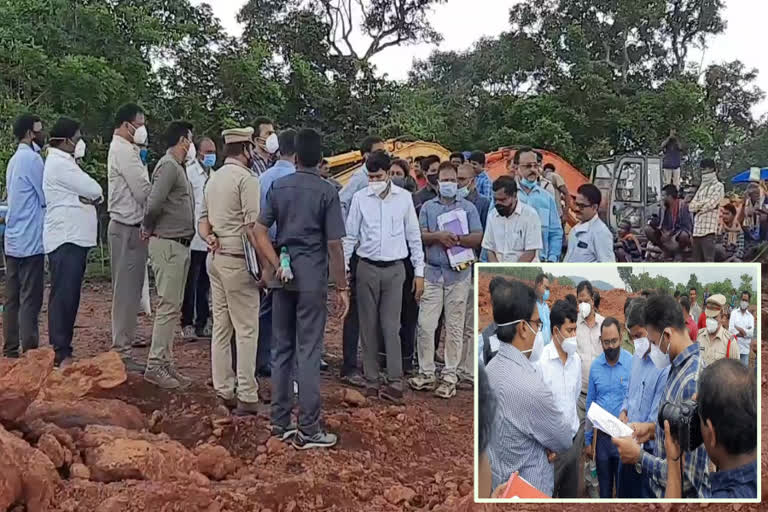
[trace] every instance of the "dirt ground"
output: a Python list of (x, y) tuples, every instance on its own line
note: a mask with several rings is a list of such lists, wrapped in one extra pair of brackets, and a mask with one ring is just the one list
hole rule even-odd
[[(219, 433), (218, 441), (245, 464), (233, 479), (213, 483), (206, 489), (173, 484), (133, 481), (104, 484), (79, 480), (66, 480), (57, 497), (57, 511), (103, 512), (98, 508), (107, 498), (119, 496), (121, 505), (109, 512), (153, 511), (216, 512), (331, 510), (364, 510), (383, 511), (442, 506), (468, 495), (472, 488), (472, 407), (473, 393), (467, 390), (460, 391), (453, 399), (445, 401), (424, 393), (407, 393), (405, 406), (393, 406), (374, 399), (358, 409), (342, 403), (339, 394), (342, 387), (336, 379), (341, 363), (341, 327), (338, 320), (330, 319), (326, 331), (326, 358), (332, 369), (323, 375), (322, 388), (325, 419), (340, 436), (340, 445), (332, 450), (299, 452), (291, 448), (268, 454), (265, 445), (269, 436), (267, 418), (236, 419)], [(163, 414), (161, 430), (190, 448), (212, 436), (211, 424), (206, 420), (216, 406), (213, 391), (207, 383), (210, 378), (209, 341), (187, 343), (177, 340), (174, 349), (175, 359), (181, 371), (196, 381), (191, 389), (181, 393), (164, 392), (133, 375), (124, 384), (100, 396), (120, 399), (137, 406), (147, 417), (159, 409)], [(74, 348), (76, 358), (90, 357), (109, 349), (111, 339), (110, 328), (111, 287), (109, 283), (88, 283), (84, 287), (75, 333)], [(396, 492), (401, 486), (409, 488), (415, 493), (409, 504), (397, 504)], [(138, 336), (148, 340), (151, 336), (151, 320), (141, 316)], [(41, 340), (47, 344), (47, 310), (45, 305), (41, 314)], [(135, 355), (141, 360), (146, 359), (147, 349), (139, 349)], [(261, 385), (270, 386), (265, 378)]]

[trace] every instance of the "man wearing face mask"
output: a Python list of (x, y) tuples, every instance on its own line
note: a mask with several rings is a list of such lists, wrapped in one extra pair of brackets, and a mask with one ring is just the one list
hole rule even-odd
[(581, 389), (581, 363), (577, 352), (576, 332), (578, 311), (569, 301), (559, 300), (553, 307), (551, 314), (552, 327), (549, 333), (553, 341), (543, 349), (541, 358), (535, 365), (539, 371), (545, 384), (551, 392), (559, 409), (569, 425), (568, 432), (572, 439), (570, 449), (556, 455), (554, 463), (554, 498), (578, 498), (580, 459), (582, 448), (581, 440), (583, 435), (580, 424), (576, 405)]
[(426, 185), (413, 195), (413, 199), (417, 214), (419, 214), (422, 206), (427, 202), (438, 197), (438, 184), (439, 178), (438, 174), (441, 163), (439, 157), (435, 155), (431, 155), (421, 160), (421, 166), (424, 174), (427, 181)]
[(577, 324), (577, 349), (582, 365), (582, 383), (581, 392), (577, 406), (580, 420), (584, 426), (584, 433), (592, 429), (591, 422), (586, 417), (586, 403), (590, 369), (592, 363), (603, 351), (600, 339), (602, 324), (605, 318), (594, 310), (594, 291), (590, 281), (581, 281), (576, 287), (579, 313)]
[[(208, 274), (206, 267), (206, 260), (208, 251), (206, 242), (196, 232), (190, 246), (190, 263), (185, 286), (181, 322), (183, 339), (187, 341), (193, 341), (199, 337), (204, 338), (211, 338), (212, 328), (209, 319), (209, 294), (210, 286)], [(192, 187), (194, 198), (195, 226), (197, 226), (201, 215), (205, 185), (212, 169), (216, 162), (216, 146), (212, 139), (203, 136), (196, 144), (197, 152), (196, 158), (186, 164), (187, 177)]]
[[(619, 415), (623, 400), (627, 392), (633, 355), (621, 348), (620, 324), (614, 317), (608, 317), (601, 324), (601, 344), (603, 351), (591, 364), (587, 390), (586, 409), (588, 411), (593, 402), (615, 416)], [(614, 487), (618, 482), (619, 455), (609, 435), (598, 429), (586, 429), (585, 434), (585, 453), (588, 458), (595, 458), (601, 498), (613, 498)]]
[(715, 240), (718, 229), (720, 203), (724, 196), (724, 185), (717, 179), (716, 165), (713, 159), (703, 159), (701, 163), (701, 184), (688, 207), (690, 211), (694, 215), (693, 240), (693, 261), (700, 262), (715, 262)]
[(256, 130), (256, 152), (252, 166), (252, 170), (257, 177), (261, 177), (271, 166), (279, 149), (279, 141), (273, 124), (271, 120), (265, 117), (260, 117), (255, 120), (253, 124)]
[(755, 321), (753, 316), (748, 310), (751, 298), (751, 293), (745, 289), (742, 293), (738, 309), (734, 309), (730, 316), (729, 327), (729, 331), (736, 336), (738, 342), (741, 362), (745, 366), (749, 366), (749, 354), (754, 337)]
[[(353, 198), (346, 224), (346, 235), (343, 240), (345, 262), (348, 267), (353, 251), (357, 252), (359, 259), (356, 278), (366, 389), (367, 395), (398, 402), (403, 398), (402, 376), (402, 357), (398, 323), (392, 320), (401, 317), (402, 293), (405, 271), (402, 261), (409, 253), (415, 276), (412, 289), (416, 302), (420, 301), (424, 288), (424, 259), (420, 229), (411, 197), (404, 189), (392, 185), (388, 177), (390, 158), (383, 150), (371, 153), (366, 163), (370, 188), (357, 192)], [(378, 353), (380, 344), (385, 346), (387, 381), (383, 386), (379, 381)]]
[(145, 367), (133, 359), (130, 349), (136, 338), (137, 317), (148, 259), (147, 244), (141, 239), (140, 228), (151, 186), (145, 164), (142, 160), (140, 146), (147, 144), (148, 138), (144, 112), (137, 104), (126, 104), (117, 110), (114, 134), (109, 148), (107, 166), (108, 188), (108, 209), (110, 216), (108, 231), (111, 263), (112, 295), (112, 349), (119, 352), (128, 372), (143, 372)]
[(458, 166), (458, 187), (457, 196), (467, 200), (474, 204), (478, 211), (483, 229), (485, 232), (487, 218), (491, 204), (490, 200), (486, 197), (479, 194), (476, 187), (475, 171), (471, 164), (465, 163)]
[(141, 229), (142, 239), (149, 240), (149, 255), (155, 278), (158, 300), (153, 329), (152, 338), (144, 380), (165, 389), (173, 389), (189, 386), (192, 381), (177, 371), (173, 360), (172, 347), (176, 326), (179, 325), (185, 285), (190, 263), (190, 244), (195, 233), (193, 189), (187, 177), (185, 163), (195, 158), (196, 152), (193, 142), (192, 124), (182, 121), (174, 121), (168, 126), (165, 137), (167, 150), (154, 169), (151, 188)]
[[(679, 403), (686, 400), (692, 400), (696, 392), (698, 378), (703, 366), (699, 346), (690, 340), (679, 304), (670, 295), (655, 295), (646, 300), (645, 324), (651, 348), (650, 357), (658, 369), (669, 368), (668, 377), (660, 403), (667, 402)], [(631, 465), (649, 479), (653, 498), (662, 498), (667, 484), (667, 468), (664, 427), (655, 421), (646, 423), (630, 423), (634, 433), (633, 437), (613, 438), (612, 442), (617, 448), (623, 464)], [(702, 445), (696, 449), (686, 454), (684, 466), (684, 498), (697, 498), (709, 490), (709, 459)], [(655, 440), (654, 455), (643, 451), (642, 444), (651, 439)]]
[(534, 209), (519, 200), (517, 182), (510, 176), (501, 176), (493, 184), (495, 199), (494, 209), (489, 212), (486, 229), (482, 243), (482, 247), (487, 251), (489, 262), (530, 262), (534, 261), (536, 254), (542, 247), (541, 230), (539, 218)]
[(42, 185), (43, 181), (44, 165), (40, 152), (44, 142), (43, 126), (39, 117), (31, 114), (23, 114), (15, 120), (13, 130), (19, 144), (17, 150), (8, 163), (5, 175), (8, 207), (5, 217), (4, 250), (6, 269), (6, 283), (3, 319), (4, 339), (3, 356), (16, 359), (21, 353), (39, 347), (39, 334), (38, 319), (43, 300), (44, 280), (44, 262), (43, 229), (46, 204)]
[(550, 331), (550, 311), (546, 301), (548, 301), (550, 296), (550, 282), (548, 277), (544, 274), (539, 274), (535, 279), (534, 285), (537, 298), (537, 306), (543, 326), (542, 332), (545, 345), (549, 344), (551, 340)]
[(47, 204), (43, 234), (43, 242), (49, 262), (51, 283), (48, 306), (49, 340), (55, 351), (54, 365), (65, 366), (72, 356), (72, 342), (74, 327), (80, 301), (80, 295), (89, 249), (97, 244), (97, 218), (95, 206), (103, 201), (101, 186), (78, 166), (77, 161), (85, 156), (86, 144), (81, 135), (79, 122), (61, 117), (50, 131), (50, 145), (44, 171), (43, 188)]
[(513, 166), (516, 171), (519, 189), (517, 195), (519, 200), (533, 208), (538, 214), (541, 227), (541, 236), (543, 247), (539, 255), (539, 260), (547, 262), (558, 262), (562, 251), (563, 235), (562, 223), (553, 194), (543, 188), (539, 180), (540, 176), (540, 155), (529, 147), (524, 147), (516, 151), (513, 160)]
[[(698, 404), (698, 417), (693, 421), (699, 421), (704, 448), (717, 468), (716, 472), (710, 474), (711, 487), (697, 498), (726, 499), (748, 499), (757, 497), (757, 384), (753, 373), (732, 361), (720, 360), (703, 370), (699, 379)], [(669, 422), (665, 422), (665, 432), (668, 474), (665, 498), (682, 498), (681, 461), (686, 455), (681, 453), (679, 445), (670, 434)]]
[[(472, 273), (469, 267), (461, 269), (452, 268), (446, 250), (456, 246), (472, 249), (479, 247), (482, 239), (482, 227), (477, 210), (469, 201), (457, 198), (457, 171), (449, 161), (440, 165), (438, 186), (440, 197), (425, 203), (420, 212), (419, 218), (426, 254), (425, 287), (419, 313), (417, 341), (419, 357), (419, 374), (408, 381), (414, 390), (434, 390), (436, 396), (447, 399), (455, 396), (458, 379), (457, 370), (462, 354), (466, 306)], [(456, 235), (451, 232), (438, 230), (438, 216), (454, 210), (463, 210), (466, 214), (469, 232), (465, 235)], [(442, 382), (438, 385), (435, 373), (435, 347), (434, 338), (439, 318), (443, 311), (445, 316), (446, 337), (445, 342), (445, 365), (441, 376)]]
[[(650, 347), (645, 326), (646, 299), (635, 299), (631, 304), (626, 315), (628, 329), (635, 347), (628, 387), (622, 403), (619, 419), (625, 423), (653, 423), (657, 420), (659, 404), (667, 381), (668, 368), (658, 369), (650, 357)], [(620, 463), (617, 487), (617, 498), (653, 498), (648, 477), (637, 472), (634, 465)], [(643, 444), (643, 449), (650, 454), (654, 453), (655, 441), (650, 439)]]
[(697, 342), (701, 349), (701, 355), (704, 366), (709, 366), (718, 359), (727, 358), (740, 360), (740, 347), (728, 330), (722, 326), (720, 320), (723, 314), (723, 310), (727, 299), (721, 294), (716, 294), (708, 297), (705, 305), (706, 327), (698, 330)]
[(368, 175), (366, 162), (371, 153), (378, 151), (386, 151), (386, 143), (379, 136), (368, 136), (361, 143), (360, 150), (363, 160), (363, 164), (350, 178), (348, 182), (339, 193), (344, 218), (346, 219), (354, 195), (359, 191), (368, 187)]
[(541, 358), (544, 348), (540, 330), (541, 324), (535, 303), (536, 299), (533, 289), (515, 280), (503, 286), (497, 286), (491, 298), (494, 322), (497, 326), (496, 335), (500, 342), (498, 354), (485, 366), (490, 386), (494, 390), (499, 404), (494, 421), (494, 436), (488, 451), (492, 474), (492, 489), (506, 482), (514, 472), (545, 494), (552, 496), (554, 489), (554, 468), (550, 460), (550, 453), (566, 453), (574, 443), (572, 418), (567, 418), (535, 365)]

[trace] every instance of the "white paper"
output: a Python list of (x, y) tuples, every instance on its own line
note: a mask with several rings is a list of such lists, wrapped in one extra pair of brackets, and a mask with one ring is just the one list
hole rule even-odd
[[(448, 230), (458, 235), (465, 235), (469, 234), (469, 229), (468, 220), (465, 210), (457, 209), (439, 215), (437, 219), (438, 229), (442, 231)], [(450, 250), (446, 250), (450, 265), (456, 267), (464, 263), (475, 261), (475, 252), (471, 249), (462, 247), (459, 251), (454, 252)], [(453, 230), (445, 228), (448, 224), (457, 220), (459, 221), (461, 228), (461, 232), (457, 233)]]
[(608, 412), (593, 401), (588, 411), (587, 416), (594, 427), (604, 432), (612, 437), (628, 437), (632, 436), (634, 432), (631, 427), (621, 421), (615, 416)]

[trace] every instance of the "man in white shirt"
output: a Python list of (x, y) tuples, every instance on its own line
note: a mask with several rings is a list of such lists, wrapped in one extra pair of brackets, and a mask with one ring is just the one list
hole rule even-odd
[(751, 298), (751, 293), (746, 290), (742, 292), (739, 308), (732, 311), (729, 324), (729, 331), (736, 336), (739, 347), (740, 360), (744, 366), (749, 366), (749, 357), (752, 340), (754, 336), (755, 321), (753, 316), (748, 309)]
[(541, 357), (535, 365), (541, 373), (544, 382), (552, 393), (555, 402), (570, 428), (569, 434), (573, 440), (572, 446), (565, 452), (549, 456), (554, 457), (555, 481), (553, 498), (578, 498), (579, 472), (583, 433), (577, 410), (577, 404), (581, 391), (581, 361), (577, 351), (576, 332), (577, 328), (578, 310), (573, 304), (565, 300), (555, 302), (550, 315), (552, 343), (544, 347)]
[(148, 138), (143, 109), (134, 104), (126, 104), (118, 109), (113, 137), (109, 148), (107, 166), (108, 188), (108, 209), (110, 216), (108, 235), (111, 262), (112, 294), (112, 349), (120, 354), (128, 372), (143, 372), (145, 367), (133, 359), (130, 349), (136, 338), (137, 317), (148, 256), (148, 244), (141, 239), (140, 228), (151, 186), (145, 165), (142, 161), (139, 145), (146, 143)]
[[(388, 174), (391, 159), (383, 150), (370, 153), (366, 163), (369, 182), (368, 187), (357, 192), (353, 197), (346, 223), (346, 235), (343, 240), (345, 261), (348, 270), (353, 252), (357, 254), (356, 288), (363, 354), (363, 373), (366, 383), (366, 393), (370, 396), (377, 394), (382, 398), (398, 402), (403, 398), (402, 377), (402, 359), (399, 332), (405, 269), (402, 261), (409, 253), (414, 269), (413, 291), (416, 301), (420, 300), (424, 285), (424, 257), (419, 224), (411, 196), (407, 191), (391, 183)], [(378, 355), (381, 336), (386, 352), (388, 384), (380, 388)]]
[(581, 425), (585, 431), (592, 429), (591, 424), (586, 417), (586, 400), (590, 368), (594, 359), (603, 353), (603, 349), (600, 339), (600, 333), (604, 317), (596, 312), (594, 305), (594, 291), (590, 281), (582, 281), (577, 286), (577, 297), (579, 313), (576, 332), (577, 342), (577, 352), (581, 360), (582, 374), (581, 392), (578, 402), (578, 412)]
[(65, 366), (72, 355), (72, 344), (73, 332), (80, 301), (81, 288), (86, 266), (88, 251), (97, 244), (97, 218), (95, 205), (101, 203), (103, 193), (100, 185), (77, 165), (76, 160), (84, 157), (86, 146), (81, 134), (79, 123), (71, 119), (61, 117), (50, 131), (50, 143), (43, 176), (43, 190), (47, 204), (43, 232), (43, 245), (49, 260), (51, 285), (48, 306), (49, 340), (55, 351), (55, 366)]
[[(212, 329), (209, 319), (209, 298), (210, 284), (206, 264), (208, 252), (207, 244), (196, 231), (190, 245), (190, 266), (187, 276), (181, 315), (183, 340), (192, 341), (198, 338), (210, 338)], [(209, 138), (205, 137), (198, 140), (196, 147), (196, 157), (186, 165), (186, 173), (193, 190), (194, 202), (195, 226), (199, 224), (202, 210), (204, 190), (210, 172), (216, 162), (216, 144)]]
[(489, 212), (482, 247), (488, 251), (489, 262), (532, 262), (536, 256), (537, 251), (542, 250), (541, 222), (535, 210), (518, 199), (517, 194), (517, 182), (510, 176), (501, 176), (493, 184), (493, 188), (495, 201), (494, 210)]

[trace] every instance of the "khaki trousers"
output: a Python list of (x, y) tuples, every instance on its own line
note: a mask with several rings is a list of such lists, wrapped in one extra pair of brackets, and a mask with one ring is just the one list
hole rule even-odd
[(457, 384), (457, 370), (462, 354), (463, 339), (468, 291), (471, 281), (467, 278), (450, 285), (445, 285), (442, 276), (438, 282), (432, 282), (425, 280), (425, 288), (420, 304), (417, 334), (417, 339), (420, 373), (427, 375), (434, 375), (436, 370), (434, 360), (435, 352), (434, 337), (440, 315), (444, 310), (446, 335), (445, 342), (445, 366), (442, 373), (442, 377), (445, 381)]
[(474, 332), (474, 289), (473, 276), (471, 275), (469, 279), (469, 289), (467, 301), (463, 335), (463, 343), (459, 368), (462, 375), (474, 378), (474, 359), (476, 355), (475, 351), (477, 335)]
[[(183, 300), (185, 283), (190, 261), (190, 248), (176, 241), (153, 237), (149, 243), (149, 256), (154, 274), (158, 300), (153, 327), (151, 347), (148, 355), (147, 369), (173, 364), (173, 342), (176, 328), (180, 324), (181, 308)], [(134, 309), (134, 316), (139, 305), (138, 297), (133, 301)], [(139, 280), (137, 288), (140, 296), (142, 281)]]
[[(254, 403), (259, 402), (258, 385), (255, 376), (256, 358), (258, 343), (260, 292), (254, 280), (247, 270), (245, 259), (221, 255), (209, 254), (207, 261), (213, 306), (213, 327), (211, 353), (213, 385), (217, 395), (225, 399), (233, 399), (237, 388), (237, 397), (241, 402)], [(230, 342), (234, 332), (236, 339), (236, 373), (232, 367), (232, 348)]]

